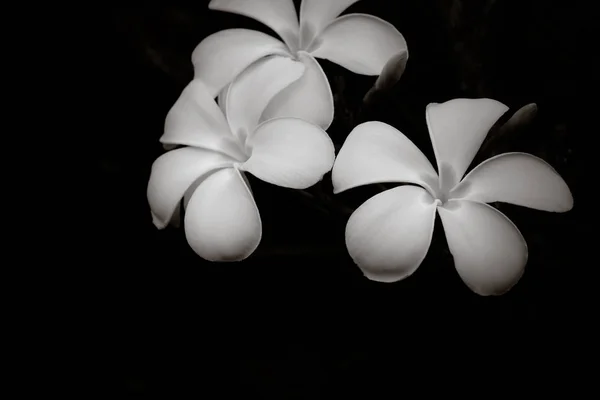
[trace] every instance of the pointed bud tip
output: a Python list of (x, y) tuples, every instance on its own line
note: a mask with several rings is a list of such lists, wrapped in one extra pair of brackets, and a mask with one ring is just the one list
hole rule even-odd
[(390, 88), (398, 82), (405, 71), (408, 58), (408, 52), (404, 50), (390, 58), (382, 70), (382, 71), (376, 81), (375, 86), (376, 90), (385, 90)]

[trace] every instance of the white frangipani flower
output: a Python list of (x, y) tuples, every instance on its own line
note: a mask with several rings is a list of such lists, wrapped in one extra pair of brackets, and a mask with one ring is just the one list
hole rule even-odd
[(403, 182), (420, 186), (406, 185), (387, 190), (366, 201), (351, 215), (346, 228), (346, 242), (349, 253), (368, 279), (385, 282), (399, 281), (413, 274), (427, 254), (433, 233), (436, 209), (440, 216), (457, 271), (466, 285), (478, 295), (498, 295), (506, 292), (520, 279), (528, 258), (527, 245), (517, 227), (501, 212), (485, 203), (505, 202), (550, 212), (565, 212), (573, 207), (573, 198), (567, 185), (554, 169), (541, 159), (527, 153), (506, 153), (491, 158), (480, 164), (462, 178), (491, 127), (509, 108), (492, 99), (456, 99), (441, 104), (433, 103), (426, 107), (426, 119), (437, 162), (439, 176), (423, 153), (401, 132), (383, 122), (366, 122), (356, 127), (350, 134), (339, 152), (332, 173), (334, 194), (362, 185), (387, 182)]
[(196, 78), (204, 81), (211, 96), (216, 97), (220, 92), (220, 98), (226, 94), (226, 87), (239, 73), (256, 60), (269, 55), (288, 57), (305, 66), (305, 72), (298, 80), (283, 90), (265, 110), (265, 119), (281, 115), (291, 115), (307, 120), (327, 129), (333, 120), (333, 98), (327, 78), (314, 57), (326, 59), (342, 66), (355, 73), (366, 75), (379, 75), (388, 61), (394, 56), (407, 51), (406, 40), (393, 25), (374, 16), (365, 14), (350, 14), (335, 18), (358, 0), (302, 0), (299, 19), (292, 0), (212, 0), (209, 4), (210, 9), (240, 14), (262, 22), (280, 36), (283, 42), (265, 33), (246, 29), (227, 29), (208, 36), (197, 46), (192, 55)]
[(261, 220), (244, 172), (249, 172), (264, 181), (284, 187), (302, 189), (314, 185), (331, 169), (334, 159), (334, 147), (326, 132), (318, 126), (297, 118), (278, 117), (259, 123), (263, 109), (277, 93), (304, 73), (304, 66), (282, 57), (267, 57), (248, 67), (230, 86), (226, 104), (226, 116), (215, 102), (212, 95), (201, 80), (195, 79), (188, 85), (167, 115), (164, 134), (160, 140), (163, 144), (188, 146), (164, 153), (153, 163), (147, 193), (154, 224), (160, 229), (167, 226), (177, 211), (183, 197), (185, 208), (184, 228), (188, 243), (197, 254), (210, 261), (234, 261), (246, 259), (258, 247), (262, 234)]

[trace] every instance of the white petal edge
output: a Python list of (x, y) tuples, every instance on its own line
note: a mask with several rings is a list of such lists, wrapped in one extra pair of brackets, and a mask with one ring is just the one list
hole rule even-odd
[(349, 254), (368, 279), (381, 282), (394, 282), (404, 279), (413, 274), (423, 261), (429, 249), (434, 228), (436, 207), (437, 203), (430, 194), (420, 187), (406, 185), (387, 190), (371, 198), (361, 205), (351, 216), (346, 227), (346, 243)]
[(448, 191), (456, 185), (464, 175), (490, 129), (494, 124), (509, 108), (496, 100), (486, 98), (472, 99), (460, 98), (441, 103), (430, 103), (426, 108), (426, 120), (436, 158), (441, 185), (444, 191)]
[(186, 87), (168, 113), (165, 122), (164, 133), (159, 140), (165, 145), (180, 145), (197, 147), (220, 152), (236, 159), (243, 160), (244, 156), (240, 146), (235, 142), (235, 138), (231, 133), (226, 119), (221, 110), (209, 93), (204, 83), (197, 79), (193, 79)]
[(147, 189), (147, 196), (153, 219), (154, 225), (159, 229), (165, 228), (172, 219), (174, 212), (178, 210), (180, 202), (188, 188), (196, 181), (212, 173), (218, 169), (233, 165), (235, 161), (222, 154), (203, 149), (186, 147), (167, 152), (156, 159), (153, 163)]
[(394, 182), (411, 183), (421, 185), (434, 195), (437, 188), (437, 175), (433, 167), (424, 154), (401, 132), (388, 124), (377, 121), (369, 121), (355, 127), (348, 136), (338, 154), (332, 172), (332, 180), (334, 193), (339, 193), (352, 188), (375, 183)]
[(305, 45), (307, 45), (331, 22), (350, 6), (360, 0), (330, 0), (326, 1), (320, 0), (302, 0), (300, 8), (300, 26), (301, 48)]
[(254, 19), (262, 23), (270, 28), (280, 36), (290, 47), (294, 47), (298, 40), (299, 24), (297, 15), (293, 0), (212, 0), (209, 4), (209, 9), (233, 13)]
[(528, 258), (528, 251), (526, 242), (519, 230), (504, 214), (487, 204), (465, 200), (450, 200), (445, 205), (438, 208), (451, 254), (452, 254), (457, 271), (464, 283), (474, 292), (482, 296), (499, 295), (506, 293), (518, 282), (522, 275)]
[(328, 129), (334, 118), (334, 103), (333, 96), (328, 79), (318, 62), (308, 53), (300, 51), (297, 56), (306, 68), (301, 78), (292, 83), (273, 98), (269, 105), (264, 111), (261, 117), (261, 122), (274, 118), (283, 117), (293, 117), (300, 118), (315, 124), (326, 130)]
[(451, 198), (459, 198), (487, 203), (499, 201), (550, 212), (566, 212), (573, 208), (573, 198), (568, 186), (560, 175), (544, 160), (527, 153), (504, 153), (491, 158), (481, 163), (468, 174), (450, 193)]
[(269, 35), (258, 31), (237, 28), (217, 32), (207, 37), (199, 43), (192, 53), (192, 60), (194, 67), (194, 77), (204, 81), (212, 98), (216, 97), (221, 90), (249, 65), (260, 58), (270, 55), (289, 55), (287, 48), (283, 42)]
[(248, 145), (251, 150), (251, 155), (247, 162), (241, 165), (240, 169), (251, 173), (263, 181), (279, 186), (296, 189), (302, 189), (312, 186), (321, 180), (325, 174), (331, 170), (335, 157), (335, 151), (333, 143), (325, 131), (318, 126), (297, 118), (275, 118), (267, 121), (260, 125), (248, 141)]
[(187, 206), (184, 221), (185, 234), (189, 245), (199, 256), (209, 261), (240, 261), (250, 256), (259, 245), (262, 235), (262, 228), (260, 216), (252, 195), (240, 172), (235, 168), (225, 168), (212, 174), (203, 181), (193, 193)]
[(355, 73), (370, 76), (379, 75), (388, 61), (394, 56), (403, 51), (408, 51), (406, 41), (400, 32), (391, 24), (377, 17), (366, 14), (348, 14), (335, 20), (323, 30), (307, 50), (315, 57), (329, 60)]
[(273, 56), (268, 56), (252, 64), (247, 68), (232, 82), (227, 96), (226, 115), (231, 130), (243, 143), (248, 136), (258, 126), (263, 112), (275, 96), (284, 89), (302, 77), (306, 67), (302, 62), (293, 60), (289, 57)]

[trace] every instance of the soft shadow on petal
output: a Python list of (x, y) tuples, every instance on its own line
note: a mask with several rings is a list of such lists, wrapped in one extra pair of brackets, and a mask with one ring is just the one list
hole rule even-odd
[(275, 56), (269, 56), (254, 63), (247, 68), (232, 82), (227, 98), (227, 119), (232, 132), (243, 142), (252, 131), (258, 126), (261, 115), (273, 97), (294, 82), (301, 78), (305, 70), (304, 64), (287, 57)]
[(227, 95), (229, 90), (230, 84), (226, 86), (219, 92), (217, 99), (217, 103), (219, 107), (225, 116), (226, 116), (226, 109)]
[(212, 98), (216, 97), (218, 93), (251, 63), (263, 57), (270, 55), (289, 55), (287, 48), (280, 40), (261, 32), (247, 29), (229, 29), (217, 32), (205, 38), (195, 49), (192, 54), (192, 60), (194, 67), (194, 77), (204, 81)]
[(288, 45), (292, 46), (296, 43), (298, 35), (298, 18), (293, 0), (212, 0), (209, 4), (209, 9), (239, 14), (254, 19), (266, 25), (279, 35)]
[(287, 188), (302, 189), (312, 186), (322, 179), (323, 175), (330, 171), (334, 161), (335, 153), (333, 144), (327, 133), (318, 126), (297, 118), (278, 118), (269, 120), (260, 125), (249, 139), (248, 144), (251, 149), (251, 156), (248, 161), (241, 166), (242, 170), (247, 171), (266, 182)]
[(240, 147), (236, 143), (225, 118), (221, 110), (207, 90), (202, 81), (195, 79), (188, 84), (166, 117), (164, 133), (160, 139), (162, 144), (192, 146), (207, 149), (224, 153), (234, 158), (243, 160), (243, 154)]
[(426, 108), (426, 118), (430, 136), (437, 162), (441, 185), (448, 191), (460, 181), (474, 157), (490, 129), (494, 124), (509, 108), (496, 100), (484, 98), (479, 99), (455, 99), (442, 103), (430, 103)]
[(192, 249), (200, 256), (209, 261), (239, 261), (245, 259), (253, 253), (260, 242), (262, 235), (262, 229), (260, 216), (250, 191), (240, 173), (236, 168), (227, 168), (218, 171), (206, 178), (193, 193), (187, 206), (184, 221), (184, 226), (187, 240)]
[(337, 19), (327, 26), (311, 45), (308, 50), (314, 57), (326, 59), (340, 65), (354, 73), (366, 75), (379, 75), (390, 58), (407, 49), (406, 41), (400, 32), (391, 24), (375, 16), (364, 14), (348, 14)]
[[(170, 219), (169, 225), (170, 225), (175, 228), (180, 228), (181, 226), (181, 207), (179, 202), (172, 214), (171, 221)], [(153, 222), (155, 223), (155, 226), (157, 226), (155, 220), (156, 222), (156, 216), (152, 213)]]
[(302, 51), (297, 54), (299, 59), (306, 68), (302, 77), (290, 85), (275, 96), (263, 113), (261, 118), (261, 122), (272, 118), (283, 117), (293, 117), (300, 118), (318, 125), (323, 129), (327, 129), (333, 121), (334, 111), (334, 105), (332, 92), (327, 78), (321, 67), (315, 59), (308, 53)]
[(455, 266), (462, 280), (472, 291), (482, 296), (495, 295), (500, 295), (511, 289), (519, 280), (523, 273), (528, 257), (527, 244), (517, 227), (501, 212), (486, 204), (464, 200), (451, 200), (443, 206), (438, 208), (445, 232), (450, 251), (453, 255)]
[(453, 198), (460, 198), (487, 203), (499, 201), (551, 212), (562, 212), (569, 211), (573, 206), (573, 197), (566, 183), (556, 171), (547, 163), (541, 159), (530, 154), (522, 153), (505, 153), (486, 160), (471, 171), (457, 187), (449, 194)]
[(162, 229), (169, 223), (187, 189), (196, 181), (220, 168), (232, 165), (236, 161), (222, 154), (198, 148), (187, 147), (168, 152), (156, 159), (152, 166), (147, 191), (147, 197), (153, 217), (153, 221), (157, 228)]
[(330, 0), (326, 1), (320, 0), (303, 0), (300, 7), (300, 24), (301, 48), (303, 44), (308, 45), (323, 29), (346, 9), (359, 0)]
[(332, 173), (332, 180), (335, 194), (358, 186), (376, 183), (393, 182), (402, 182), (418, 184), (424, 187), (433, 194), (437, 188), (437, 175), (433, 167), (424, 154), (402, 133), (388, 124), (376, 121), (371, 121), (358, 125), (348, 136), (337, 156)]
[(373, 197), (360, 206), (351, 216), (346, 227), (346, 243), (350, 256), (363, 272), (366, 277), (374, 281), (391, 282), (402, 280), (415, 272), (425, 257), (430, 246), (435, 220), (436, 204), (430, 194), (423, 189), (415, 186), (406, 185), (394, 188), (383, 192)]

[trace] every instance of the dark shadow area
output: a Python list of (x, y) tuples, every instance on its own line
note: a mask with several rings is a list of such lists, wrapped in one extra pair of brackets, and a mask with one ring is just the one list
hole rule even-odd
[[(518, 369), (545, 363), (549, 345), (556, 354), (570, 351), (558, 332), (576, 321), (572, 293), (578, 291), (574, 279), (586, 263), (581, 256), (580, 186), (577, 179), (582, 168), (577, 143), (585, 128), (580, 121), (578, 90), (587, 83), (580, 67), (588, 61), (576, 46), (586, 27), (577, 22), (588, 11), (571, 2), (533, 0), (437, 1), (406, 0), (402, 1), (361, 1), (347, 11), (374, 14), (394, 24), (408, 41), (410, 56), (404, 76), (392, 91), (365, 109), (360, 102), (376, 78), (355, 75), (332, 63), (322, 62), (336, 99), (335, 119), (329, 133), (339, 146), (354, 126), (367, 120), (380, 120), (400, 129), (433, 161), (433, 153), (425, 122), (425, 105), (458, 97), (490, 97), (506, 103), (513, 111), (532, 102), (539, 107), (534, 123), (518, 135), (498, 139), (494, 147), (477, 156), (476, 163), (498, 152), (517, 151), (532, 153), (550, 163), (567, 182), (575, 199), (575, 209), (562, 215), (495, 203), (520, 229), (529, 246), (529, 261), (524, 277), (512, 291), (502, 297), (484, 298), (471, 293), (457, 276), (439, 218), (427, 258), (411, 278), (391, 285), (367, 281), (347, 254), (343, 237), (347, 216), (315, 207), (300, 194), (249, 177), (263, 221), (263, 239), (256, 253), (243, 263), (219, 264), (204, 262), (188, 246), (182, 229), (158, 230), (154, 227), (145, 195), (152, 162), (164, 151), (159, 141), (166, 114), (193, 75), (191, 52), (209, 34), (238, 26), (270, 32), (261, 24), (236, 15), (209, 11), (204, 0), (186, 6), (169, 2), (147, 2), (144, 6), (113, 7), (102, 25), (107, 54), (102, 61), (104, 78), (99, 97), (109, 99), (96, 113), (94, 159), (96, 213), (91, 223), (96, 246), (89, 289), (94, 295), (93, 314), (102, 349), (107, 348), (105, 374), (97, 389), (112, 396), (224, 399), (237, 395), (259, 399), (300, 399), (385, 398), (384, 393), (402, 394), (403, 381), (424, 374), (442, 374), (465, 362), (513, 365)], [(366, 187), (340, 194), (339, 201), (353, 208), (381, 189)]]

